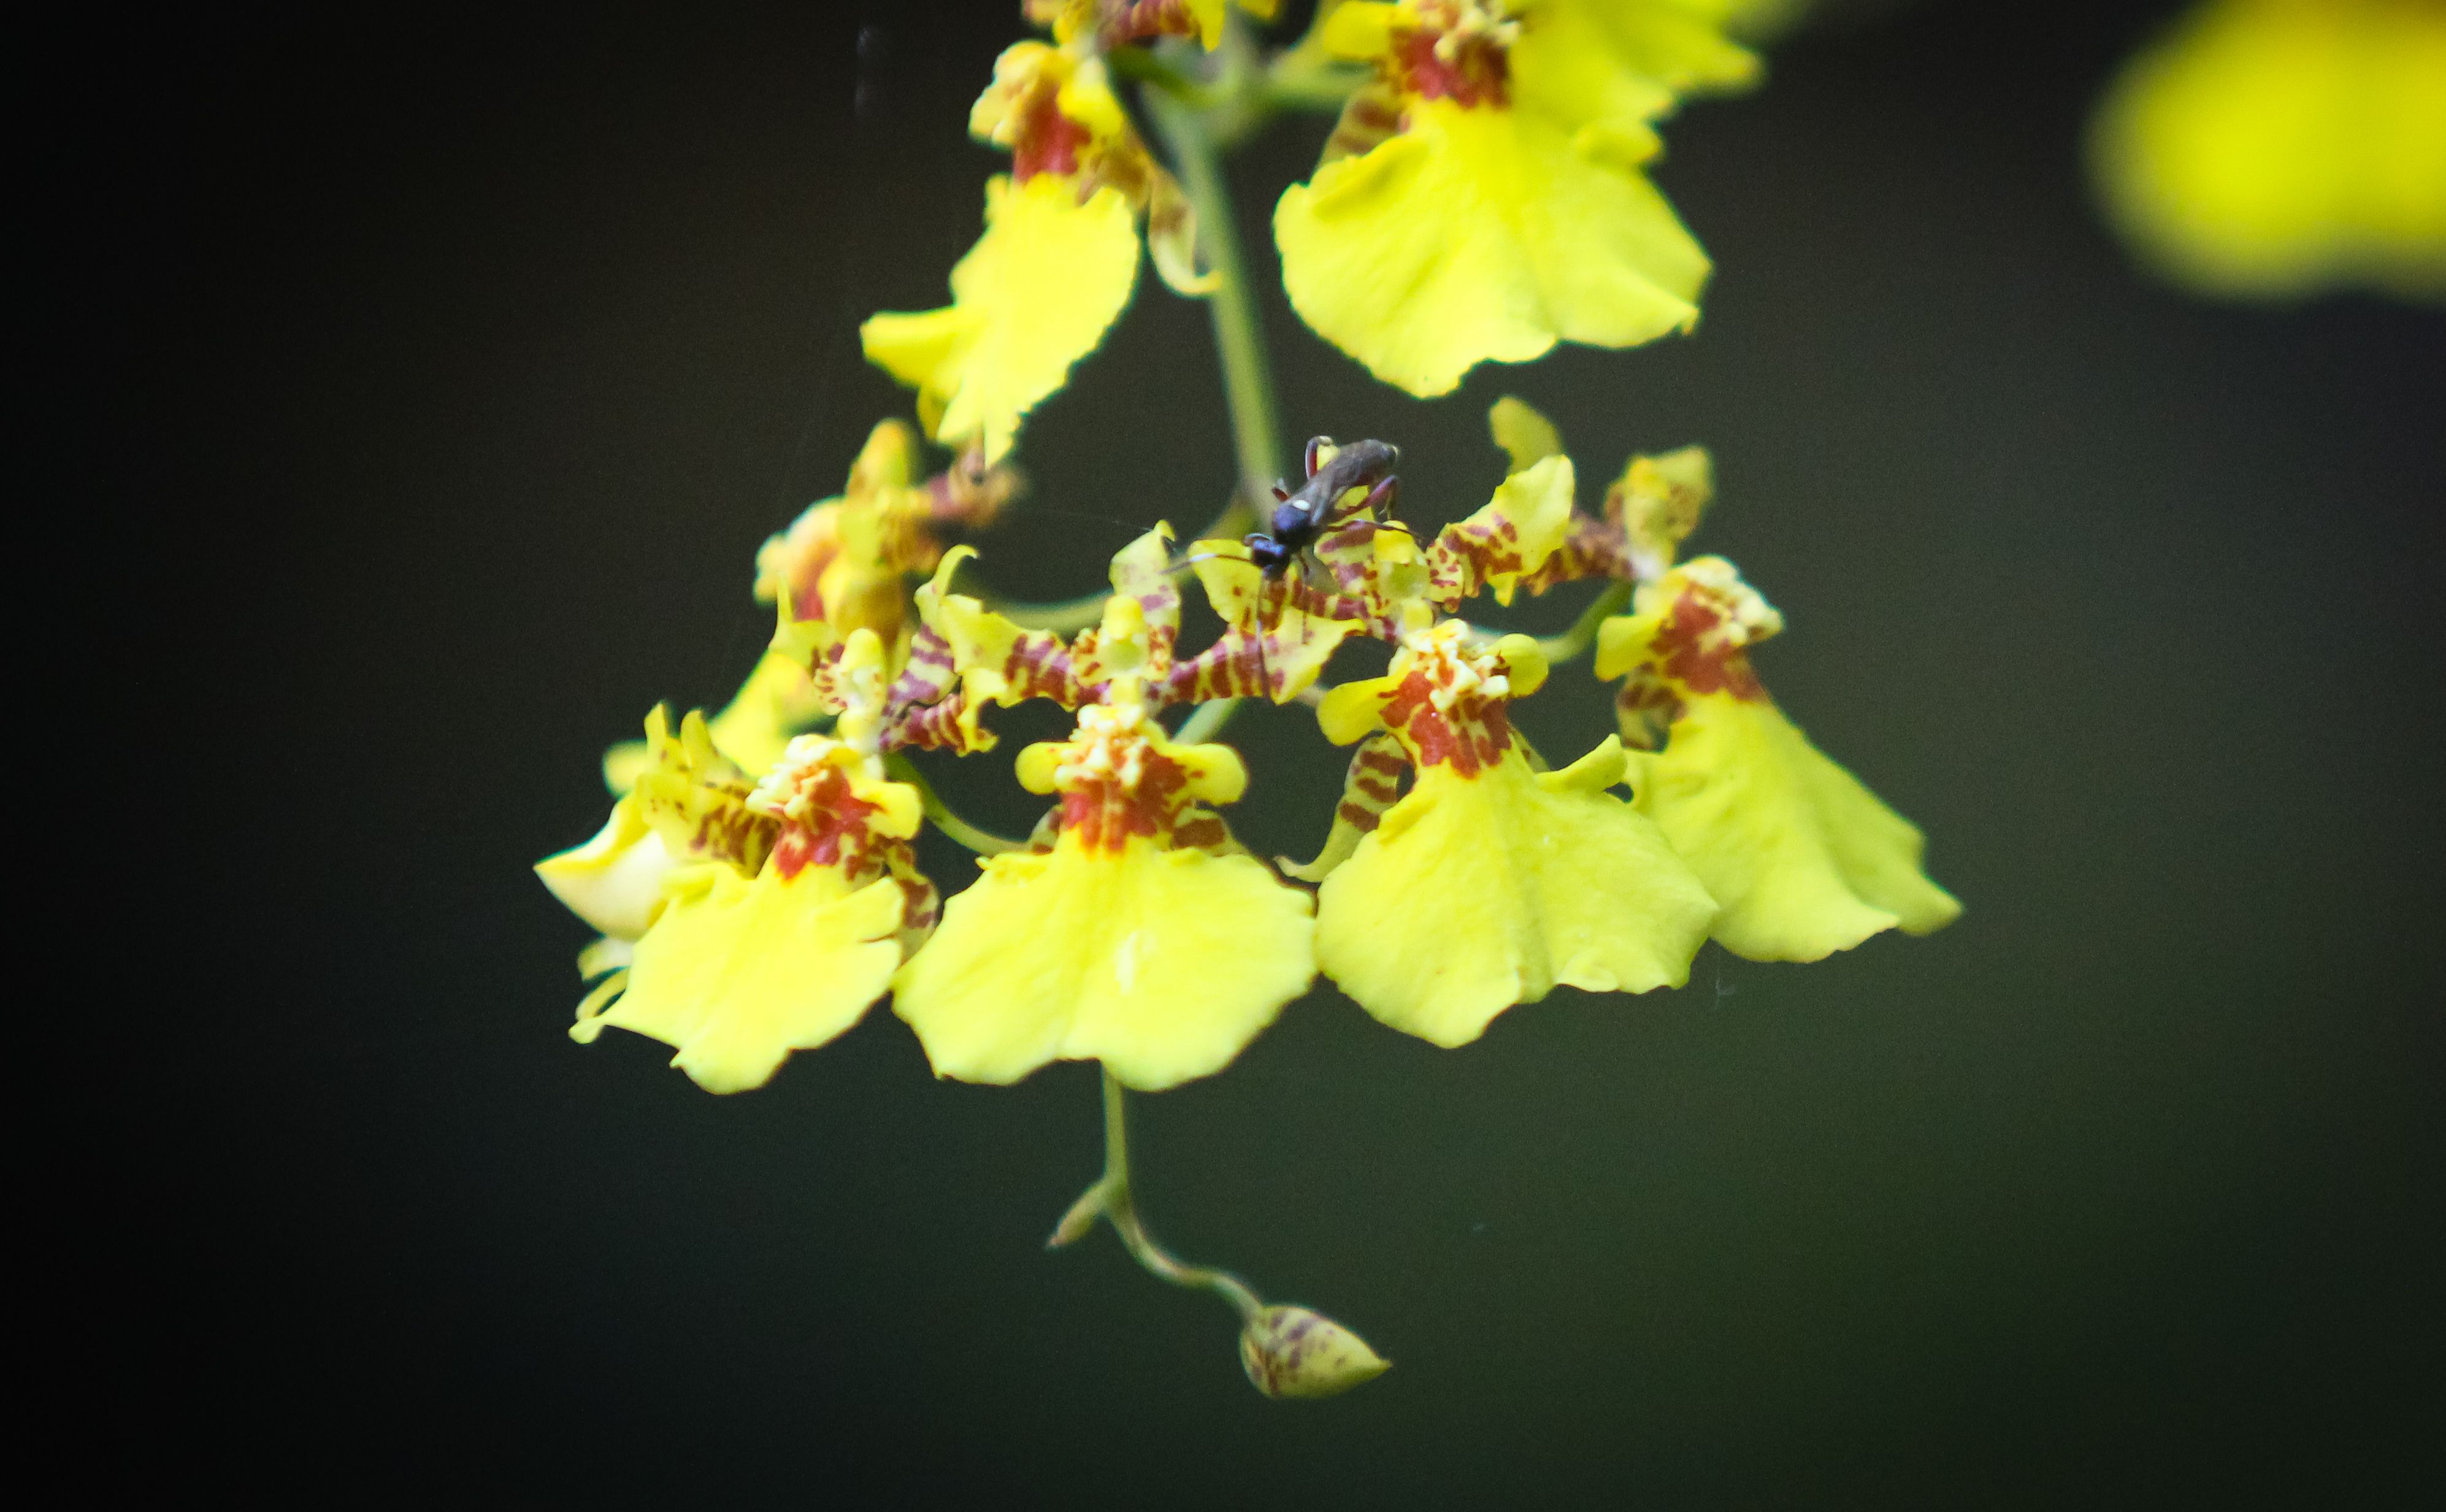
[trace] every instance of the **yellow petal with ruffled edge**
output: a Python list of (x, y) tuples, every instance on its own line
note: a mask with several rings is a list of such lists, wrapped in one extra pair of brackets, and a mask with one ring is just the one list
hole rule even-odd
[(1440, 99), (1412, 104), (1407, 128), (1364, 154), (1326, 164), (1308, 184), (1288, 188), (1276, 208), (1275, 228), (1289, 297), (1308, 324), (1385, 381), (1424, 398), (1448, 392), (1480, 361), (1524, 362), (1539, 357), (1559, 339), (1605, 347), (1629, 347), (1693, 325), (1709, 263), (1665, 199), (1614, 140), (1591, 126), (1577, 133), (1541, 114), (1496, 108), (1466, 109)]
[(1855, 945), (1888, 927), (1924, 935), (1955, 919), (1962, 905), (1921, 872), (1922, 833), (1814, 746), (1772, 703), (1714, 695), (1689, 698), (1662, 753), (1633, 753), (1634, 806), (1652, 819), (1724, 907), (1713, 936), (1730, 951), (1751, 959), (1810, 961)]
[(853, 891), (836, 870), (810, 864), (789, 879), (771, 865), (751, 881), (726, 866), (706, 864), (672, 874), (665, 911), (637, 945), (626, 992), (609, 1010), (572, 1028), (572, 1037), (589, 1043), (607, 1026), (626, 1029), (675, 1046), (673, 1064), (709, 1092), (727, 1093), (762, 1087), (792, 1051), (818, 1047), (849, 1029), (887, 989), (902, 955), (896, 939), (906, 898), (898, 882), (886, 879)]
[(1118, 851), (1092, 851), (1065, 833), (1049, 853), (996, 855), (974, 885), (950, 899), (942, 925), (896, 980), (895, 1011), (915, 1029), (937, 1075), (992, 1084), (1013, 1083), (1054, 1059), (1097, 1059), (1130, 1087), (1154, 1091), (1220, 1070), (1306, 987), (1313, 974), (1311, 899), (1245, 855), (1167, 849), (1134, 836)]
[(1025, 413), (1063, 387), (1073, 365), (1094, 350), (1130, 298), (1136, 279), (1138, 241), (1132, 206), (1119, 188), (1101, 188), (1082, 204), (1058, 175), (1041, 174), (1018, 187), (1000, 175), (988, 184), (986, 234), (951, 273), (952, 306), (920, 313), (879, 313), (860, 328), (866, 356), (918, 390), (930, 436), (950, 446), (981, 442), (988, 465), (1007, 453)]
[(1561, 772), (1532, 773), (1516, 746), (1476, 780), (1432, 765), (1320, 889), (1317, 933), (1318, 963), (1342, 990), (1383, 1023), (1448, 1048), (1473, 1041), (1506, 1007), (1543, 998), (1555, 985), (1633, 992), (1685, 983), (1691, 957), (1705, 938), (1716, 903), (1650, 822), (1604, 790), (1623, 773), (1623, 751), (1612, 739)]
[(1606, 121), (1628, 129), (1669, 113), (1686, 93), (1736, 89), (1754, 84), (1759, 73), (1758, 56), (1730, 40), (1723, 29), (1734, 0), (1536, 0), (1508, 55), (1512, 98), (1518, 108), (1543, 111), (1572, 124)]
[(2097, 175), (2110, 209), (2136, 244), (2173, 277), (2210, 293), (2278, 298), (2345, 281), (2369, 282), (2413, 297), (2446, 298), (2446, 9), (2387, 0), (2219, 0), (2197, 8), (2164, 42), (2134, 59), (2100, 107), (2090, 142)]

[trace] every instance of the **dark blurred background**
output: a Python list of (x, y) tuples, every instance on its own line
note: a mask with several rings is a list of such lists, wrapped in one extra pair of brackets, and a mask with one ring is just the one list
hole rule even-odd
[[(1328, 990), (1297, 1005), (1225, 1075), (1138, 1105), (1143, 1204), (1163, 1238), (1352, 1323), (1398, 1362), (1381, 1384), (1315, 1407), (1269, 1404), (1241, 1381), (1224, 1309), (1140, 1276), (1107, 1235), (1054, 1257), (1041, 1240), (1101, 1158), (1094, 1069), (1063, 1065), (1011, 1090), (939, 1084), (888, 1011), (747, 1097), (709, 1098), (636, 1036), (568, 1042), (582, 929), (526, 870), (601, 822), (597, 757), (658, 699), (718, 706), (766, 632), (746, 593), (756, 543), (839, 482), (867, 427), (908, 403), (856, 350), (863, 316), (937, 304), (1002, 158), (965, 141), (966, 108), (1019, 26), (1015, 5), (441, 11), (188, 22), (133, 93), (150, 131), (106, 187), (95, 266), (120, 293), (90, 327), (128, 401), (105, 464), (141, 492), (130, 519), (191, 695), (169, 699), (204, 835), (180, 872), (181, 980), (143, 1055), (140, 1390), (215, 1446), (176, 1467), (348, 1500), (435, 1490), (479, 1503), (856, 1505), (933, 1488), (987, 1504), (2098, 1504), (2410, 1499), (2438, 1480), (2440, 1312), (2440, 570), (2446, 570), (2446, 313), (2348, 296), (2280, 311), (2199, 304), (2137, 274), (2094, 217), (2079, 155), (2090, 103), (2167, 6), (1919, 4), (1799, 32), (1754, 98), (1694, 105), (1670, 126), (1660, 179), (1720, 266), (1695, 338), (1480, 372), (1429, 406), (1374, 385), (1269, 300), (1288, 429), (1397, 441), (1417, 518), (1473, 508), (1499, 476), (1483, 409), (1516, 391), (1555, 417), (1590, 476), (1689, 440), (1716, 448), (1722, 493), (1700, 545), (1734, 556), (1791, 622), (1761, 666), (1790, 712), (1930, 836), (1930, 870), (1969, 905), (1957, 927), (1796, 969), (1702, 954), (1688, 990), (1634, 1000), (1559, 992), (1453, 1053), (1384, 1030)], [(1026, 430), (1029, 508), (985, 547), (996, 581), (1044, 595), (1086, 591), (1138, 526), (1205, 520), (1232, 467), (1204, 312), (1146, 278), (1121, 329)], [(1258, 782), (1233, 822), (1260, 852), (1312, 850), (1341, 766), (1302, 713), (1258, 711), (1239, 724)], [(1269, 281), (1270, 199), (1311, 162), (1323, 121), (1286, 120), (1235, 161), (1245, 230)], [(1574, 668), (1527, 715), (1549, 749), (1581, 749), (1608, 729), (1605, 690)], [(977, 817), (1019, 828), (1030, 814), (998, 756), (961, 768)], [(1579, 598), (1525, 607), (1515, 624), (1558, 625)]]

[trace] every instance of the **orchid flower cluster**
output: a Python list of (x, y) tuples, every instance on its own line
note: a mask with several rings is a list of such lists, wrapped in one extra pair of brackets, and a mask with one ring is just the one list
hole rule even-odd
[[(712, 718), (658, 709), (605, 763), (616, 802), (601, 833), (536, 868), (554, 893), (603, 936), (581, 955), (580, 1043), (616, 1028), (672, 1046), (675, 1066), (710, 1092), (751, 1090), (890, 998), (940, 1077), (1007, 1086), (1060, 1059), (1101, 1064), (1107, 1166), (1054, 1230), (1061, 1246), (1107, 1222), (1147, 1269), (1232, 1303), (1249, 1378), (1270, 1396), (1326, 1396), (1375, 1376), (1385, 1362), (1350, 1329), (1165, 1252), (1138, 1219), (1126, 1154), (1124, 1099), (1219, 1072), (1321, 976), (1389, 1029), (1454, 1048), (1558, 987), (1623, 993), (1683, 986), (1705, 940), (1751, 959), (1812, 961), (1890, 929), (1925, 934), (1960, 910), (1920, 869), (1921, 834), (1810, 743), (1769, 698), (1750, 658), (1782, 618), (1724, 558), (1682, 556), (1714, 492), (1704, 450), (1633, 457), (1590, 509), (1554, 425), (1517, 398), (1496, 404), (1489, 425), (1508, 463), (1484, 506), (1432, 535), (1397, 518), (1391, 446), (1309, 444), (1303, 481), (1272, 480), (1273, 414), (1214, 156), (1252, 115), (1322, 104), (1341, 110), (1314, 179), (1286, 191), (1273, 217), (1289, 300), (1314, 329), (1388, 381), (1423, 395), (1448, 390), (1478, 361), (1527, 362), (1561, 340), (1626, 347), (1691, 324), (1707, 263), (1640, 167), (1658, 149), (1653, 125), (1687, 90), (1746, 82), (1756, 60), (1726, 34), (1731, 0), (1358, 0), (1324, 7), (1303, 41), (1267, 54), (1224, 0), (1028, 0), (1050, 37), (1011, 47), (971, 117), (976, 136), (1011, 152), (1011, 173), (988, 183), (985, 236), (952, 272), (950, 307), (870, 319), (867, 353), (915, 389), (918, 424), (949, 460), (930, 474), (918, 430), (898, 418), (876, 424), (846, 483), (760, 552), (754, 587), (777, 616), (772, 645), (731, 704)], [(1131, 299), (1141, 243), (1172, 290), (1213, 301), (1245, 475), (1212, 530), (1185, 544), (1159, 522), (1111, 558), (1108, 593), (1077, 606), (1016, 606), (986, 590), (980, 540), (1020, 510), (1012, 454), (1028, 410), (1057, 390)], [(1249, 797), (1249, 770), (1218, 735), (1241, 709), (1294, 708), (1349, 753), (1335, 819), (1312, 860), (1267, 861), (1234, 840), (1225, 812)], [(995, 752), (994, 712), (1032, 700), (1068, 711), (1070, 734), (1017, 752), (1017, 779), (1048, 803), (1032, 835), (1005, 841), (959, 819), (910, 756)], [(1512, 708), (1592, 647), (1596, 675), (1618, 683), (1616, 730), (1551, 761), (1522, 736)], [(1601, 586), (1573, 629), (1543, 639), (1482, 628), (1469, 614), (1585, 581)], [(965, 887), (922, 873), (913, 842), (929, 822), (980, 856)], [(1181, 645), (1183, 593), (1193, 577), (1222, 627), (1202, 648)], [(1390, 648), (1383, 675), (1330, 682), (1338, 652), (1370, 639)], [(1171, 167), (1138, 135), (1139, 115), (1157, 123)], [(1138, 81), (1134, 115), (1114, 80)]]

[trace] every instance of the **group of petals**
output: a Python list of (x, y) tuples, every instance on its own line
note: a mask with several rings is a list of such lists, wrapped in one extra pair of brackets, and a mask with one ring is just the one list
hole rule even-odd
[(1811, 961), (1853, 946), (1886, 929), (1926, 935), (1957, 917), (1961, 905), (1921, 871), (1922, 834), (1819, 749), (1774, 704), (1749, 665), (1748, 647), (1779, 630), (1782, 618), (1722, 558), (1701, 558), (1676, 567), (1642, 591), (1640, 612), (1609, 622), (1601, 632), (1596, 671), (1656, 696), (1626, 700), (1625, 735), (1644, 741), (1648, 729), (1638, 710), (1661, 701), (1671, 710), (1662, 748), (1630, 753), (1637, 808), (1652, 819), (1724, 908), (1714, 934), (1728, 950), (1752, 959)]
[[(1011, 152), (1011, 170), (986, 184), (985, 233), (950, 273), (951, 304), (929, 312), (875, 313), (860, 330), (867, 357), (916, 390), (919, 414), (930, 438), (994, 464), (1010, 450), (1025, 415), (1063, 386), (1072, 368), (1099, 346), (1136, 289), (1141, 236), (1159, 277), (1182, 295), (1204, 295), (1215, 285), (1197, 266), (1195, 217), (1180, 185), (1146, 148), (1120, 104), (1095, 41), (1101, 31), (1080, 18), (1094, 6), (1068, 3), (1052, 9), (1058, 46), (1030, 40), (1007, 47), (969, 118), (974, 138)], [(1220, 24), (1221, 0), (1210, 5), (1173, 4), (1121, 8), (1118, 25), (1201, 33)]]
[[(931, 934), (939, 906), (934, 889), (917, 871), (910, 846), (924, 819), (917, 790), (886, 777), (865, 709), (840, 709), (835, 735), (799, 735), (759, 783), (717, 749), (703, 716), (690, 713), (674, 738), (659, 707), (647, 720), (650, 761), (593, 841), (537, 864), (538, 874), (561, 900), (605, 935), (581, 964), (605, 978), (581, 1006), (572, 1035), (584, 1044), (615, 1026), (674, 1046), (673, 1064), (708, 1090), (724, 1093), (762, 1086), (792, 1051), (822, 1045), (845, 1030), (888, 990), (894, 972)], [(886, 652), (874, 630), (861, 627), (833, 649), (827, 690), (862, 686), (876, 697)]]
[[(1240, 757), (1227, 746), (1175, 744), (1156, 716), (1166, 704), (1196, 694), (1197, 668), (1175, 664), (1179, 595), (1169, 566), (1169, 529), (1160, 525), (1116, 555), (1103, 620), (1068, 642), (1024, 629), (940, 582), (921, 597), (921, 611), (961, 671), (961, 698), (1005, 704), (1038, 695), (1077, 710), (1071, 737), (1025, 747), (1015, 765), (1024, 787), (1058, 800), (1025, 850), (983, 858), (979, 880), (950, 899), (939, 935), (899, 973), (894, 1010), (915, 1029), (938, 1074), (988, 1083), (1014, 1082), (1054, 1059), (1099, 1059), (1128, 1087), (1154, 1090), (1221, 1069), (1307, 986), (1314, 974), (1311, 899), (1235, 845), (1213, 807), (1237, 802), (1248, 781)], [(1228, 632), (1211, 660), (1230, 660), (1241, 648)]]
[[(1960, 912), (1920, 868), (1921, 834), (1805, 739), (1765, 693), (1749, 654), (1783, 619), (1722, 558), (1671, 560), (1705, 508), (1711, 479), (1703, 452), (1633, 459), (1594, 518), (1575, 510), (1572, 465), (1551, 424), (1514, 400), (1491, 417), (1513, 465), (1487, 505), (1425, 542), (1399, 523), (1337, 516), (1303, 566), (1269, 577), (1235, 542), (1199, 541), (1192, 554), (1225, 629), (1204, 652), (1179, 654), (1180, 568), (1162, 524), (1116, 554), (1101, 619), (1070, 638), (1024, 627), (951, 585), (971, 547), (941, 548), (914, 521), (907, 434), (880, 428), (854, 474), (834, 530), (779, 537), (764, 564), (781, 623), (771, 659), (798, 670), (831, 731), (796, 734), (754, 780), (701, 715), (650, 714), (639, 766), (598, 836), (537, 866), (548, 886), (604, 936), (582, 964), (599, 978), (571, 1032), (584, 1042), (613, 1026), (668, 1042), (677, 1067), (715, 1092), (762, 1086), (791, 1052), (829, 1042), (889, 992), (941, 1076), (1002, 1085), (1059, 1059), (1097, 1059), (1127, 1087), (1157, 1090), (1220, 1070), (1322, 972), (1377, 1020), (1443, 1047), (1476, 1040), (1502, 1011), (1566, 987), (1628, 993), (1682, 985), (1707, 937), (1751, 959), (1814, 960), (1889, 928), (1926, 934)], [(1356, 749), (1332, 834), (1317, 860), (1277, 872), (1235, 843), (1217, 811), (1243, 797), (1249, 774), (1230, 747), (1176, 741), (1158, 717), (1169, 705), (1247, 694), (1314, 701), (1324, 734)], [(981, 858), (982, 876), (944, 905), (913, 859), (927, 799), (884, 765), (898, 747), (991, 747), (981, 712), (1037, 697), (1074, 711), (1071, 734), (1018, 753), (1021, 785), (1055, 801), (1025, 845)], [(1464, 599), (1542, 589), (1572, 576), (1617, 576), (1636, 584), (1629, 608), (1599, 629), (1597, 673), (1621, 680), (1621, 732), (1558, 770), (1516, 730), (1511, 708), (1548, 680), (1547, 652), (1528, 635), (1491, 636), (1456, 615)], [(913, 596), (916, 625), (889, 621), (839, 583), (841, 562), (898, 580), (931, 556), (935, 577)], [(1311, 691), (1332, 650), (1356, 633), (1394, 643), (1385, 673)]]
[[(1726, 29), (1754, 0), (1350, 0), (1325, 6), (1299, 56), (1358, 81), (1314, 175), (1282, 194), (1272, 219), (1289, 299), (1310, 327), (1386, 381), (1422, 397), (1449, 392), (1479, 362), (1530, 362), (1564, 341), (1614, 349), (1693, 327), (1710, 262), (1646, 172), (1662, 146), (1653, 126), (1689, 94), (1740, 88), (1756, 80), (1759, 62)], [(1054, 34), (1007, 48), (971, 113), (971, 135), (1011, 153), (1010, 171), (986, 184), (985, 233), (950, 273), (951, 303), (930, 311), (878, 312), (861, 328), (866, 356), (913, 389), (929, 437), (995, 463), (1009, 451), (1023, 422), (1101, 343), (1135, 293), (1141, 239), (1161, 279), (1183, 295), (1211, 293), (1214, 278), (1198, 267), (1195, 217), (1179, 184), (1147, 149), (1114, 90), (1105, 51), (1176, 37), (1216, 47), (1226, 24), (1226, 0), (1027, 0), (1026, 14)], [(1272, 0), (1238, 0), (1241, 9), (1270, 18)]]
[(1535, 691), (1547, 670), (1533, 640), (1515, 635), (1475, 651), (1460, 622), (1448, 620), (1406, 637), (1385, 676), (1335, 689), (1319, 712), (1328, 737), (1346, 744), (1384, 728), (1415, 765), (1415, 785), (1378, 819), (1321, 886), (1319, 953), (1324, 970), (1380, 1021), (1447, 1047), (1475, 1040), (1505, 1008), (1540, 999), (1558, 985), (1635, 992), (1682, 984), (1718, 910), (1713, 899), (1648, 821), (1608, 791), (1624, 778), (1625, 755), (1614, 738), (1562, 771), (1534, 770), (1507, 716), (1510, 699)]
[[(1694, 952), (1709, 936), (1750, 958), (1812, 960), (1891, 927), (1925, 934), (1960, 910), (1919, 868), (1919, 833), (1803, 738), (1763, 693), (1745, 654), (1782, 620), (1721, 558), (1652, 572), (1635, 611), (1604, 626), (1599, 671), (1665, 703), (1664, 739), (1637, 721), (1570, 765), (1552, 771), (1513, 728), (1509, 707), (1546, 680), (1546, 657), (1528, 636), (1485, 637), (1447, 613), (1471, 595), (1533, 586), (1569, 548), (1623, 571), (1667, 560), (1696, 524), (1709, 487), (1703, 452), (1633, 460), (1597, 521), (1573, 511), (1571, 462), (1543, 418), (1509, 401), (1496, 415), (1515, 466), (1488, 505), (1421, 547), (1408, 531), (1355, 520), (1319, 542), (1319, 580), (1265, 577), (1225, 542), (1198, 542), (1198, 572), (1228, 630), (1214, 651), (1176, 664), (1177, 600), (1162, 590), (1160, 530), (1118, 555), (1106, 620), (1063, 647), (954, 594), (927, 600), (973, 686), (997, 702), (1049, 695), (1080, 709), (1077, 733), (1021, 753), (1022, 784), (1062, 800), (1026, 852), (988, 858), (980, 882), (952, 900), (937, 939), (899, 974), (897, 1003), (943, 1075), (1007, 1083), (1055, 1058), (1099, 1058), (1129, 1086), (1158, 1088), (1220, 1068), (1321, 971), (1379, 1021), (1445, 1047), (1476, 1040), (1501, 1011), (1564, 987), (1636, 992), (1685, 983)], [(1236, 801), (1246, 777), (1226, 747), (1173, 746), (1151, 715), (1166, 700), (1215, 692), (1189, 672), (1255, 659), (1272, 679), (1246, 689), (1283, 702), (1302, 694), (1344, 638), (1361, 631), (1397, 641), (1387, 673), (1332, 688), (1318, 703), (1325, 734), (1360, 749), (1326, 853), (1288, 875), (1320, 884), (1312, 904), (1239, 849), (1202, 803)]]
[(1723, 34), (1730, 5), (1690, 0), (1356, 0), (1332, 10), (1322, 32), (1326, 51), (1369, 66), (1376, 81), (1354, 95), (1314, 177), (1282, 196), (1273, 221), (1289, 296), (1307, 323), (1386, 381), (1422, 397), (1449, 392), (1477, 363), (1533, 361), (1561, 340), (1615, 349), (1692, 327), (1710, 262), (1645, 172), (1661, 146), (1652, 124), (1689, 91), (1740, 87), (1755, 79), (1757, 59)]
[(901, 973), (894, 1008), (917, 1031), (938, 1074), (994, 1084), (1016, 1081), (1053, 1059), (1099, 1059), (1126, 1086), (1152, 1091), (1221, 1069), (1308, 985), (1314, 973), (1310, 898), (1228, 841), (1220, 823), (1196, 804), (1236, 800), (1247, 780), (1238, 758), (1227, 746), (1176, 747), (1138, 705), (1086, 707), (1073, 741), (1027, 747), (1018, 765), (1025, 785), (1062, 798), (1049, 839), (1026, 851), (985, 858), (980, 879), (951, 899), (939, 936)]

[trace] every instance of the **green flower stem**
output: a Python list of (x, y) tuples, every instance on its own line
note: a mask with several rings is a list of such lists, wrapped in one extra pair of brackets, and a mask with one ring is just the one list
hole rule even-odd
[(952, 841), (980, 855), (994, 855), (1025, 849), (1025, 842), (999, 836), (969, 822), (951, 811), (906, 754), (894, 753), (884, 758), (888, 775), (917, 789), (927, 819)]
[(1347, 103), (1351, 95), (1369, 80), (1369, 73), (1364, 68), (1295, 62), (1293, 53), (1285, 53), (1268, 68), (1260, 91), (1264, 102), (1278, 108), (1318, 111), (1340, 111)]
[(1183, 723), (1171, 738), (1178, 744), (1192, 745), (1213, 740), (1224, 728), (1236, 711), (1241, 700), (1235, 697), (1212, 700), (1202, 704)]
[(1120, 77), (1153, 86), (1194, 109), (1216, 108), (1233, 104), (1238, 83), (1236, 79), (1209, 82), (1176, 67), (1155, 52), (1139, 46), (1125, 46), (1109, 48), (1103, 55), (1112, 72)]
[(1245, 1324), (1252, 1322), (1265, 1304), (1253, 1290), (1228, 1272), (1187, 1264), (1167, 1252), (1148, 1235), (1136, 1211), (1130, 1184), (1127, 1155), (1125, 1090), (1109, 1069), (1102, 1069), (1102, 1083), (1106, 1156), (1104, 1173), (1067, 1212), (1047, 1243), (1058, 1248), (1082, 1238), (1099, 1218), (1109, 1222), (1136, 1260), (1150, 1273), (1174, 1285), (1213, 1292), (1232, 1306)]
[(1609, 584), (1586, 609), (1572, 626), (1559, 634), (1538, 638), (1538, 647), (1551, 666), (1573, 659), (1588, 650), (1604, 621), (1623, 612), (1629, 605), (1632, 590), (1630, 583), (1617, 581)]
[(1025, 629), (1069, 634), (1100, 622), (1110, 595), (1107, 591), (1066, 600), (1038, 603), (1003, 598), (970, 579), (970, 572), (964, 566), (956, 580), (963, 587), (975, 591), (986, 606)]
[(1200, 247), (1217, 283), (1209, 299), (1217, 350), (1223, 371), (1240, 476), (1237, 496), (1203, 535), (1229, 538), (1252, 528), (1263, 518), (1261, 501), (1270, 498), (1270, 487), (1283, 474), (1280, 430), (1267, 353), (1217, 144), (1201, 114), (1157, 88), (1141, 94), (1150, 117), (1168, 148), (1197, 219)]

